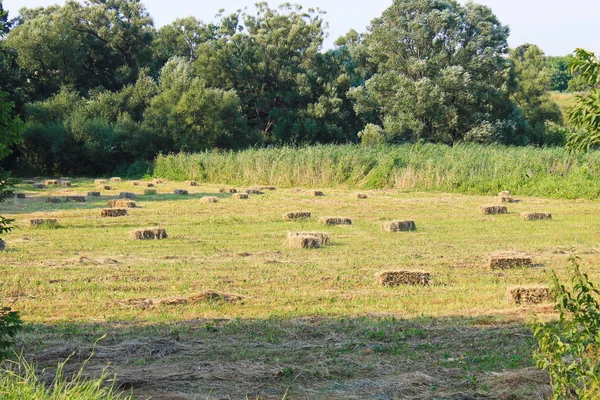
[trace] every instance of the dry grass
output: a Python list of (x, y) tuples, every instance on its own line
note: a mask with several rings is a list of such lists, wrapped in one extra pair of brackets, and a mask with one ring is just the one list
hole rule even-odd
[(376, 278), (380, 285), (389, 287), (403, 285), (428, 285), (430, 280), (430, 273), (421, 271), (395, 270), (393, 271), (384, 271), (376, 274)]
[(520, 215), (523, 220), (533, 221), (534, 220), (550, 220), (552, 219), (552, 215), (551, 213), (543, 212), (524, 212), (526, 213), (521, 213)]
[(416, 231), (416, 225), (414, 221), (406, 220), (398, 220), (396, 221), (383, 222), (382, 226), (384, 231), (389, 232)]
[(131, 239), (139, 240), (143, 240), (164, 239), (168, 237), (165, 229), (158, 227), (152, 227), (150, 228), (143, 228), (134, 230), (130, 234)]
[(304, 219), (311, 218), (311, 213), (306, 211), (299, 211), (295, 212), (288, 212), (283, 214), (282, 218), (289, 221), (291, 220)]
[(102, 209), (100, 215), (102, 217), (118, 217), (127, 216), (128, 214), (128, 210), (126, 209), (111, 208), (109, 209)]
[(233, 193), (232, 196), (233, 199), (239, 199), (237, 200), (244, 199), (248, 199), (249, 197), (247, 193)]
[(120, 192), (119, 197), (119, 198), (124, 199), (128, 199), (133, 200), (136, 198), (136, 194), (133, 192)]
[(126, 199), (112, 199), (114, 200), (109, 200), (107, 204), (109, 208), (135, 208), (137, 207), (136, 202)]
[(352, 219), (347, 217), (322, 217), (318, 220), (322, 223), (326, 225), (352, 225)]
[(201, 202), (208, 203), (217, 203), (221, 200), (218, 197), (214, 196), (203, 196), (200, 200)]
[(507, 214), (507, 207), (503, 206), (481, 206), (480, 209), (481, 213), (485, 215), (492, 215)]
[(286, 242), (286, 246), (289, 248), (306, 249), (311, 249), (320, 248), (321, 241), (319, 237), (312, 235), (288, 235)]
[(551, 295), (548, 287), (542, 286), (528, 286), (526, 287), (512, 287), (507, 290), (507, 294), (508, 298), (516, 304), (538, 304), (552, 301)]

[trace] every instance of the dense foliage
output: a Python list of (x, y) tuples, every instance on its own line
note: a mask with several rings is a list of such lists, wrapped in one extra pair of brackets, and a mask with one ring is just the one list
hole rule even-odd
[(0, 6), (0, 87), (26, 121), (24, 139), (13, 147), (15, 153), (6, 162), (23, 172), (51, 174), (145, 173), (158, 152), (201, 151), (208, 149), (236, 149), (266, 145), (362, 142), (366, 144), (424, 141), (453, 145), (462, 142), (549, 145), (563, 145), (567, 131), (558, 108), (546, 94), (548, 90), (564, 91), (594, 87), (579, 71), (570, 69), (570, 57), (548, 57), (534, 44), (510, 50), (507, 44), (509, 32), (488, 7), (472, 3), (462, 5), (454, 0), (397, 0), (362, 33), (352, 30), (337, 40), (334, 49), (322, 49), (327, 27), (321, 10), (287, 4), (274, 8), (258, 2), (254, 13), (239, 11), (218, 16), (216, 22), (204, 23), (190, 15), (158, 29), (140, 0), (91, 0), (84, 3), (69, 0), (65, 4), (24, 10), (12, 21)]

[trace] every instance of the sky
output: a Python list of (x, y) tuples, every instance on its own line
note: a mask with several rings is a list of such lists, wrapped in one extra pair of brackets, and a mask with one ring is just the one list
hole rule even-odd
[[(509, 46), (514, 47), (524, 43), (538, 44), (547, 55), (567, 55), (579, 46), (600, 55), (600, 0), (476, 0), (475, 2), (489, 6), (504, 25), (510, 25), (511, 31)], [(318, 7), (328, 13), (323, 17), (329, 23), (328, 36), (324, 48), (331, 48), (335, 40), (353, 28), (359, 32), (364, 32), (372, 19), (381, 15), (384, 10), (392, 4), (392, 0), (281, 0), (268, 2), (273, 7), (286, 1), (303, 5), (305, 9), (311, 7)], [(199, 0), (143, 0), (157, 27), (168, 24), (179, 17), (193, 16), (206, 22), (212, 21), (221, 8), (229, 12), (248, 7), (249, 12), (256, 0), (219, 0), (215, 1)], [(65, 0), (0, 0), (11, 16), (16, 16), (20, 8), (45, 6), (53, 4), (63, 4)], [(464, 4), (467, 0), (458, 0)]]

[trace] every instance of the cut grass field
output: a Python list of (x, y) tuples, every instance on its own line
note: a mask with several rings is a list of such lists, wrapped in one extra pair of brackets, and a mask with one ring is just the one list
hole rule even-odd
[[(109, 361), (115, 368), (122, 389), (132, 389), (136, 398), (230, 399), (389, 399), (400, 398), (423, 399), (492, 398), (541, 399), (548, 394), (547, 376), (534, 368), (531, 353), (534, 343), (526, 322), (532, 318), (552, 318), (552, 305), (514, 305), (507, 296), (508, 287), (546, 284), (552, 269), (564, 280), (567, 276), (568, 256), (579, 255), (584, 270), (597, 282), (600, 274), (597, 238), (600, 230), (600, 204), (587, 200), (561, 200), (515, 196), (520, 202), (507, 204), (508, 215), (482, 215), (480, 206), (500, 203), (495, 197), (379, 190), (364, 191), (369, 198), (358, 199), (352, 189), (321, 189), (326, 196), (314, 197), (308, 189), (280, 189), (239, 201), (219, 191), (220, 185), (185, 186), (181, 181), (157, 184), (158, 195), (143, 195), (144, 187), (124, 182), (111, 183), (115, 190), (102, 192), (102, 197), (88, 197), (86, 203), (44, 203), (45, 197), (84, 194), (94, 189), (93, 180), (71, 180), (72, 187), (35, 190), (20, 184), (16, 190), (27, 193), (27, 199), (11, 199), (0, 207), (0, 214), (16, 219), (14, 231), (4, 236), (8, 249), (0, 254), (0, 302), (19, 308), (29, 328), (18, 341), (26, 356), (41, 367), (51, 366), (75, 353), (67, 367), (75, 371), (87, 357), (95, 340), (105, 334), (87, 371), (95, 377)], [(430, 273), (429, 286), (380, 286), (375, 274), (389, 270), (416, 270)], [(526, 252), (533, 258), (533, 267), (502, 270), (488, 269), (487, 256), (498, 251)], [(296, 249), (285, 246), (288, 232), (327, 232), (331, 243), (316, 249)], [(102, 219), (99, 212), (122, 191), (136, 192), (137, 208), (128, 209), (128, 216)], [(131, 230), (155, 226), (165, 227), (168, 238), (161, 240), (132, 240)], [(382, 223), (394, 220), (413, 220), (417, 227), (415, 232), (384, 232)], [(352, 225), (326, 226), (318, 221), (323, 215), (352, 218)], [(520, 212), (551, 212), (552, 220), (524, 221)], [(285, 221), (282, 214), (297, 211), (311, 211), (311, 218)], [(57, 218), (57, 226), (30, 226), (30, 218)], [(219, 203), (201, 202), (201, 196), (218, 196)], [(175, 188), (186, 188), (190, 195), (173, 195)]]

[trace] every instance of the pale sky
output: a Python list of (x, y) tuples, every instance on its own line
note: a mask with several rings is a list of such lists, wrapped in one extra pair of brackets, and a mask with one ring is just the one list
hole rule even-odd
[[(476, 0), (476, 2), (488, 5), (499, 18), (502, 23), (511, 27), (509, 42), (512, 48), (524, 43), (538, 44), (549, 55), (564, 55), (570, 53), (577, 47), (582, 47), (600, 54), (600, 0)], [(327, 12), (324, 19), (329, 23), (328, 36), (324, 48), (332, 47), (334, 40), (352, 28), (360, 32), (364, 32), (372, 19), (381, 15), (382, 11), (392, 4), (392, 0), (345, 0), (286, 0), (292, 3), (302, 4), (304, 8), (317, 7)], [(220, 8), (224, 8), (228, 13), (247, 6), (250, 12), (255, 0), (219, 0), (215, 1), (171, 0), (143, 0), (157, 27), (167, 24), (179, 17), (194, 16), (206, 22), (212, 21)], [(3, 0), (4, 7), (13, 18), (21, 7), (36, 7), (54, 4), (63, 4), (65, 0)], [(268, 1), (272, 7), (286, 1)], [(467, 0), (458, 0), (465, 4)]]

